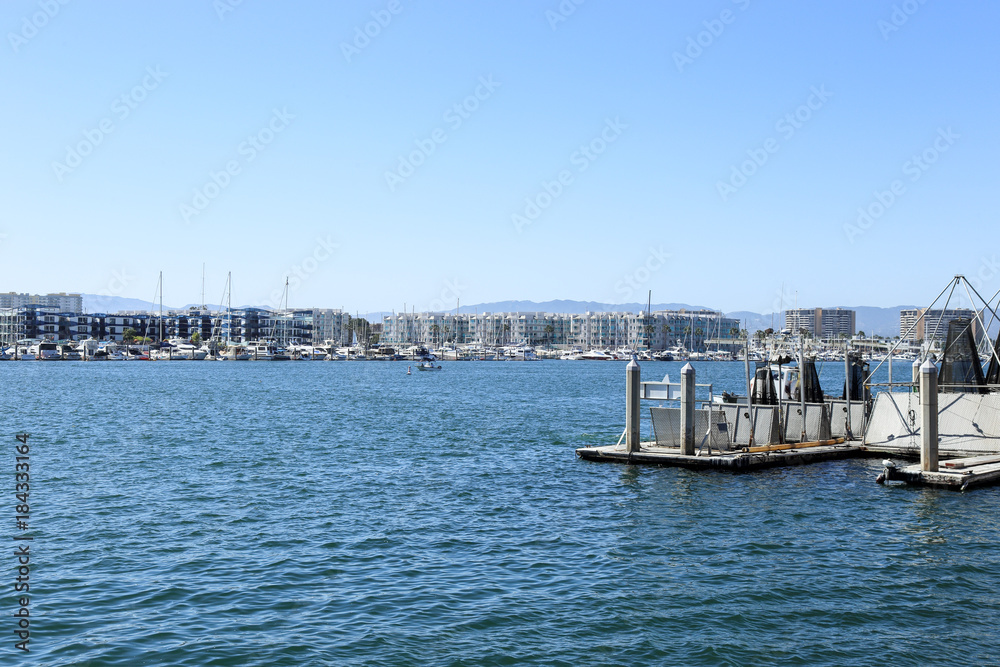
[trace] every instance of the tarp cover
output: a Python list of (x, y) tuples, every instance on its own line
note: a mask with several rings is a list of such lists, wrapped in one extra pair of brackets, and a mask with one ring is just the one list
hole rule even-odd
[(970, 318), (956, 318), (949, 323), (947, 341), (943, 354), (938, 380), (942, 392), (963, 393), (983, 393), (985, 381), (981, 364), (975, 343)]
[(794, 400), (800, 401), (799, 389), (804, 383), (805, 391), (805, 401), (808, 403), (821, 403), (825, 400), (820, 384), (814, 358), (808, 358), (804, 360), (803, 367), (800, 373), (799, 385), (796, 388)]

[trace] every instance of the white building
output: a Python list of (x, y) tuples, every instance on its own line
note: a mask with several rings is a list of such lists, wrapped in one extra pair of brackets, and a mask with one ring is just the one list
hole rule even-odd
[(52, 293), (45, 295), (33, 295), (26, 293), (7, 292), (9, 293), (0, 293), (0, 308), (19, 308), (30, 305), (37, 305), (55, 308), (62, 312), (77, 313), (83, 313), (82, 295), (75, 293)]
[(794, 334), (798, 334), (801, 329), (814, 337), (830, 340), (845, 337), (853, 337), (856, 331), (856, 311), (848, 309), (837, 308), (833, 309), (811, 308), (807, 309), (789, 309), (785, 311), (785, 328)]
[(900, 337), (911, 342), (932, 341), (944, 342), (947, 336), (949, 324), (952, 320), (963, 318), (972, 320), (972, 330), (977, 341), (980, 336), (975, 310), (967, 309), (929, 310), (925, 308), (905, 309), (900, 311)]
[(468, 314), (440, 313), (401, 313), (384, 317), (381, 341), (398, 346), (420, 343), (435, 345), (454, 343), (459, 345), (476, 343), (488, 346), (499, 346), (522, 343), (534, 346), (597, 349), (622, 347), (661, 350), (679, 346), (691, 351), (705, 351), (708, 347), (732, 345), (739, 336), (739, 321), (715, 311), (690, 311), (680, 310), (649, 313), (601, 312), (574, 314), (527, 312)]

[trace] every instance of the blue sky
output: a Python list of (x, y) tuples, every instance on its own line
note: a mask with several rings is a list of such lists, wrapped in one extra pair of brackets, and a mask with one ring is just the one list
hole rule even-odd
[(805, 3), (718, 0), (698, 3), (509, 0), (477, 3), (192, 1), (144, 3), (4, 2), (0, 11), (3, 150), (0, 162), (0, 250), (3, 291), (79, 291), (150, 299), (162, 269), (166, 304), (199, 302), (205, 264), (207, 301), (219, 301), (227, 272), (232, 270), (234, 303), (274, 303), (288, 275), (292, 306), (344, 307), (354, 311), (439, 307), (507, 299), (625, 301), (685, 302), (729, 310), (769, 311), (797, 298), (799, 306), (928, 303), (956, 272), (967, 274), (989, 295), (1000, 288), (1000, 263), (993, 252), (1000, 103), (997, 3), (930, 0)]

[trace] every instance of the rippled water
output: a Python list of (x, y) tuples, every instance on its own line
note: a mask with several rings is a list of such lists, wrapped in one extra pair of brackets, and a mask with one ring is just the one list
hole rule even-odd
[[(32, 433), (32, 663), (50, 665), (411, 665), (545, 664), (550, 665), (1000, 663), (1000, 563), (997, 488), (964, 493), (875, 485), (878, 460), (843, 461), (742, 475), (591, 463), (575, 459), (574, 447), (617, 441), (624, 423), (623, 363), (444, 363), (442, 372), (405, 374), (407, 363), (294, 363), (18, 363), (0, 364), (5, 439), (22, 430)], [(701, 382), (740, 391), (742, 364), (696, 364)], [(644, 380), (677, 375), (680, 364), (645, 363)], [(829, 364), (820, 370), (828, 394), (843, 382), (843, 365)], [(0, 662), (15, 656), (9, 617)], [(12, 515), (13, 475), (5, 474), (8, 503)], [(8, 556), (0, 587), (14, 582)], [(14, 468), (12, 447), (4, 447), (4, 467)]]

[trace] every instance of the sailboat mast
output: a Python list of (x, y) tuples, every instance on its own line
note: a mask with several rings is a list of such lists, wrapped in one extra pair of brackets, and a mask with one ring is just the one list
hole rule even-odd
[(159, 319), (159, 340), (162, 344), (163, 336), (163, 309), (162, 286), (162, 270), (159, 274)]
[(227, 281), (228, 288), (227, 293), (227, 347), (229, 346), (231, 339), (231, 329), (232, 325), (231, 314), (231, 270), (228, 274)]

